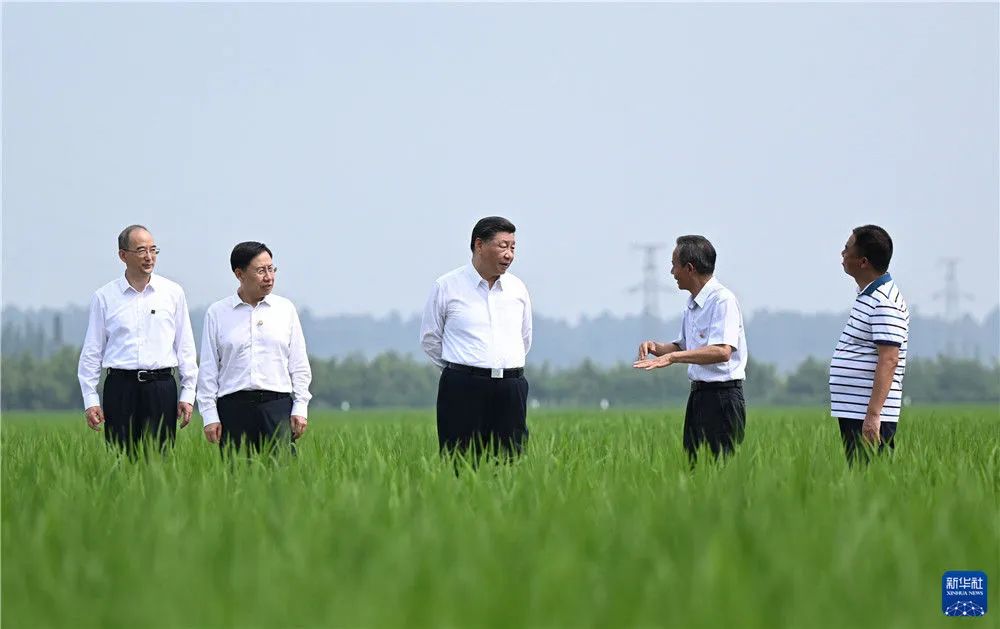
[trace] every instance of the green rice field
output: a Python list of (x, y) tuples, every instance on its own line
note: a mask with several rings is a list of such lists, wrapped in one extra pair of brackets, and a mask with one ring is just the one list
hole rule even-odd
[[(537, 411), (528, 416), (531, 436), (526, 455), (513, 464), (457, 468), (437, 455), (432, 411), (314, 413), (295, 460), (226, 463), (204, 439), (197, 416), (169, 456), (136, 462), (112, 454), (79, 414), (3, 414), (2, 423), (2, 621), (3, 627), (844, 627), (997, 627), (1000, 599), (1000, 409), (993, 407), (910, 408), (904, 411), (895, 455), (852, 470), (845, 463), (836, 422), (822, 409), (751, 409), (746, 440), (736, 457), (721, 465), (706, 461), (691, 472), (681, 448), (682, 409), (630, 411)], [(948, 619), (941, 612), (941, 579), (945, 570), (982, 570), (988, 574), (990, 611), (982, 618)]]

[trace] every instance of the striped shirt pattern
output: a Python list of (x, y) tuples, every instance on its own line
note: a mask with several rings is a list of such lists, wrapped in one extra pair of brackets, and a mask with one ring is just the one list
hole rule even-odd
[(872, 394), (878, 345), (894, 345), (899, 347), (899, 359), (889, 393), (881, 411), (881, 421), (897, 422), (899, 417), (902, 397), (902, 384), (906, 363), (909, 322), (908, 308), (898, 288), (890, 275), (886, 273), (874, 281), (861, 291), (855, 301), (850, 316), (837, 344), (830, 366), (831, 413), (834, 417), (863, 420)]

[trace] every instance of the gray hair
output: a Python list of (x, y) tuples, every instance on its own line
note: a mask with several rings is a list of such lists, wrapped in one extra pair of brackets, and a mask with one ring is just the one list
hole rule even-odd
[(702, 235), (687, 235), (676, 238), (678, 260), (681, 266), (692, 264), (696, 272), (702, 275), (710, 275), (714, 273), (716, 258), (716, 252), (710, 241)]
[(150, 231), (145, 226), (137, 224), (132, 224), (121, 231), (118, 237), (118, 246), (119, 250), (129, 250), (131, 233), (136, 230)]

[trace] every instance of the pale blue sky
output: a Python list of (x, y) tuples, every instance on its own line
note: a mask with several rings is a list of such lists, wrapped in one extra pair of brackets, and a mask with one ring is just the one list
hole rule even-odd
[[(183, 284), (193, 305), (207, 305), (235, 288), (227, 258), (234, 243), (253, 238), (268, 242), (281, 269), (277, 291), (320, 314), (418, 312), (434, 277), (467, 261), (470, 226), (482, 215), (505, 214), (519, 227), (516, 272), (529, 284), (537, 312), (560, 317), (640, 311), (641, 299), (625, 289), (641, 280), (641, 256), (629, 247), (633, 241), (671, 241), (682, 233), (705, 233), (719, 249), (718, 276), (736, 291), (746, 309), (844, 310), (854, 296), (838, 254), (852, 226), (873, 221), (888, 228), (898, 247), (892, 270), (912, 305), (926, 314), (943, 310), (931, 296), (943, 286), (942, 256), (960, 256), (961, 284), (976, 298), (963, 308), (980, 316), (997, 304), (1000, 283), (998, 137), (998, 4), (611, 5), (3, 5), (3, 303), (29, 307), (87, 303), (93, 290), (119, 273), (114, 237), (129, 222), (147, 223), (164, 251), (157, 270)], [(679, 309), (684, 297), (674, 292), (661, 301), (667, 316)]]

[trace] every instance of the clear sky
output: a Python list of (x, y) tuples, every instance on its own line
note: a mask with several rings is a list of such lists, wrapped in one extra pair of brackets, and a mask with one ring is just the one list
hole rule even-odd
[[(961, 308), (980, 316), (997, 304), (1000, 284), (1000, 180), (998, 176), (998, 4), (574, 5), (278, 5), (274, 4), (36, 5), (3, 4), (3, 304), (23, 306), (86, 304), (92, 291), (121, 272), (114, 237), (129, 222), (147, 223), (163, 250), (157, 270), (183, 284), (192, 305), (206, 305), (235, 289), (227, 258), (235, 242), (253, 239), (269, 243), (281, 269), (276, 290), (317, 313), (418, 313), (435, 277), (467, 261), (470, 228), (481, 215), (504, 214), (518, 225), (518, 256), (512, 269), (529, 284), (536, 312), (558, 317), (639, 312), (642, 298), (626, 289), (641, 280), (642, 259), (632, 242), (669, 242), (682, 233), (704, 233), (719, 249), (717, 275), (741, 297), (744, 309), (845, 310), (853, 298), (851, 282), (840, 270), (839, 253), (853, 226), (873, 222), (888, 228), (897, 245), (892, 270), (910, 303), (925, 314), (944, 311), (933, 295), (944, 286), (943, 257), (958, 256), (961, 289), (975, 297)], [(665, 315), (681, 308), (682, 296), (672, 290), (661, 302)], [(669, 282), (667, 250), (659, 262)]]

